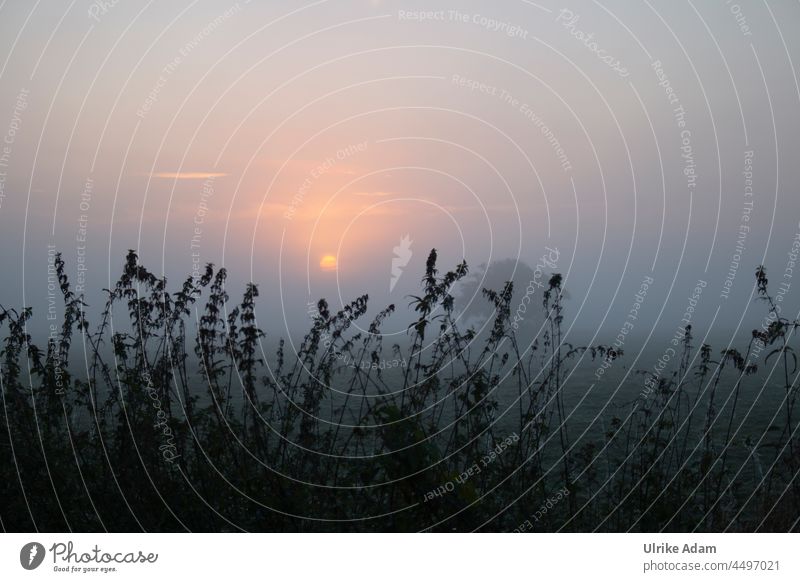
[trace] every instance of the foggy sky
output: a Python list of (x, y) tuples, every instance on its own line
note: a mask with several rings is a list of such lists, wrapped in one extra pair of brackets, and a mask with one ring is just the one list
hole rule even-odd
[[(613, 337), (625, 322), (645, 280), (652, 279), (631, 333), (672, 335), (699, 281), (704, 283), (693, 324), (724, 336), (759, 325), (766, 312), (752, 300), (755, 267), (764, 262), (775, 286), (785, 282), (784, 315), (795, 318), (800, 304), (790, 258), (800, 225), (797, 62), (800, 7), (796, 2), (573, 2), (483, 1), (155, 2), (7, 1), (0, 8), (0, 187), (0, 265), (5, 273), (0, 300), (5, 307), (29, 305), (46, 314), (48, 253), (58, 248), (94, 307), (119, 274), (126, 249), (137, 249), (144, 264), (177, 285), (198, 266), (210, 262), (228, 267), (233, 299), (250, 279), (260, 284), (259, 323), (275, 336), (307, 322), (307, 303), (324, 296), (335, 306), (368, 292), (376, 310), (393, 301), (403, 308), (416, 289), (430, 248), (438, 248), (443, 269), (465, 258), (473, 266), (512, 257), (534, 267), (548, 248), (559, 250), (553, 270), (564, 273), (572, 335)], [(406, 234), (413, 243), (401, 276), (390, 293), (393, 251)], [(321, 271), (319, 261), (327, 253), (338, 258), (337, 271)], [(386, 323), (389, 333), (405, 330), (403, 318)]]

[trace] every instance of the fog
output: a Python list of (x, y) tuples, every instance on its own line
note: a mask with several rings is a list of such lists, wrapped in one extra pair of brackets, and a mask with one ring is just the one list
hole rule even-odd
[[(465, 259), (475, 272), (498, 261), (531, 269), (548, 249), (557, 249), (558, 260), (545, 271), (563, 273), (569, 338), (615, 338), (646, 278), (652, 280), (631, 336), (672, 336), (699, 282), (703, 283), (692, 324), (723, 341), (760, 325), (766, 313), (753, 299), (755, 266), (765, 264), (774, 284), (785, 283), (782, 308), (789, 317), (799, 310), (793, 280), (800, 212), (797, 163), (799, 90), (793, 61), (798, 57), (797, 4), (573, 2), (569, 7), (532, 3), (343, 1), (294, 4), (237, 2), (103, 3), (50, 1), (4, 5), (0, 39), (5, 60), (0, 69), (0, 131), (4, 142), (0, 164), (0, 265), (6, 275), (0, 300), (4, 307), (34, 306), (33, 333), (45, 333), (49, 301), (48, 266), (56, 249), (62, 253), (72, 282), (85, 294), (91, 317), (120, 273), (127, 249), (137, 249), (142, 263), (175, 286), (210, 262), (228, 268), (231, 302), (249, 281), (259, 283), (258, 320), (271, 338), (300, 333), (309, 323), (309, 304), (324, 296), (334, 308), (369, 293), (372, 314), (392, 302), (399, 310), (386, 324), (387, 333), (402, 335), (410, 320), (405, 310), (420, 281), (430, 249), (437, 248), (441, 272)], [(394, 250), (405, 237), (409, 241), (400, 267)], [(483, 301), (478, 283), (463, 300)], [(319, 267), (327, 254), (336, 258), (336, 268)], [(518, 292), (531, 283), (516, 275)]]

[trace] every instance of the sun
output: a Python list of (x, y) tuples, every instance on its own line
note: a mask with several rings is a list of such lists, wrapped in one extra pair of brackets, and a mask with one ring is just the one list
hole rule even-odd
[(324, 255), (320, 261), (320, 268), (324, 271), (336, 271), (338, 264), (337, 258), (332, 255)]

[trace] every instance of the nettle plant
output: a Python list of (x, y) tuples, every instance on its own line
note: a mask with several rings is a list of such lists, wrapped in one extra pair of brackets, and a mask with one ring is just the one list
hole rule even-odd
[[(453, 291), (469, 272), (466, 262), (440, 273), (435, 249), (428, 256), (419, 294), (409, 297), (412, 317), (406, 345), (386, 345), (380, 328), (397, 310), (393, 304), (377, 312), (361, 332), (352, 324), (369, 316), (367, 294), (334, 311), (324, 298), (313, 307), (311, 327), (291, 354), (282, 339), (268, 359), (257, 317), (258, 286), (250, 283), (236, 302), (228, 295), (226, 269), (208, 265), (199, 277), (187, 277), (176, 290), (143, 266), (135, 252), (129, 251), (120, 276), (92, 322), (85, 302), (72, 291), (60, 254), (54, 261), (64, 316), (41, 349), (27, 331), (33, 311), (0, 308), (0, 377), (3, 409), (0, 418), (0, 459), (6, 478), (0, 481), (0, 517), (4, 530), (97, 531), (470, 531), (513, 531), (528, 523), (533, 531), (786, 530), (797, 527), (799, 493), (795, 408), (797, 361), (790, 343), (798, 322), (783, 319), (762, 267), (756, 273), (759, 296), (768, 306), (767, 324), (754, 332), (745, 352), (726, 348), (716, 359), (709, 345), (695, 346), (691, 328), (686, 329), (677, 368), (651, 380), (652, 394), (629, 405), (629, 413), (596, 419), (604, 428), (600, 437), (570, 426), (580, 405), (569, 405), (580, 366), (596, 358), (611, 363), (624, 354), (610, 345), (576, 346), (566, 340), (563, 277), (551, 273), (541, 295), (542, 325), (531, 341), (521, 341), (514, 326), (513, 283), (481, 291), (493, 314), (482, 330), (460, 324)], [(757, 373), (756, 354), (769, 349), (762, 362), (779, 362), (785, 396), (781, 422), (757, 435), (741, 435), (739, 399), (747, 377)], [(563, 499), (542, 513), (540, 506), (560, 491)], [(404, 364), (393, 369), (378, 365), (387, 358)]]

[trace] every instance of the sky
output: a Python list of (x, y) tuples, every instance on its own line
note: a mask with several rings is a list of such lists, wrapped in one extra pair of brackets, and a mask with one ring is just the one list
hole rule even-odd
[[(475, 272), (497, 261), (563, 273), (569, 299), (570, 334), (612, 339), (628, 320), (633, 335), (672, 334), (690, 306), (697, 328), (726, 337), (760, 326), (766, 311), (753, 300), (755, 266), (765, 264), (774, 286), (784, 283), (783, 314), (796, 318), (800, 277), (793, 264), (800, 228), (798, 82), (800, 5), (795, 2), (537, 2), (338, 0), (303, 2), (5, 0), (0, 7), (0, 267), (7, 274), (0, 290), (0, 304), (48, 309), (47, 264), (54, 248), (63, 253), (71, 279), (83, 288), (89, 305), (97, 306), (120, 272), (126, 250), (136, 248), (144, 264), (176, 285), (209, 261), (230, 271), (229, 290), (233, 298), (248, 280), (259, 284), (258, 322), (274, 337), (303, 327), (309, 319), (308, 303), (325, 296), (334, 307), (368, 292), (374, 312), (391, 302), (403, 307), (418, 286), (429, 250), (436, 247), (443, 270), (465, 259)], [(408, 324), (400, 315), (387, 323), (387, 332), (401, 334)], [(518, 298), (530, 281), (518, 281)]]

